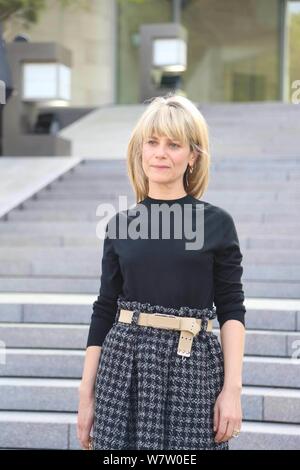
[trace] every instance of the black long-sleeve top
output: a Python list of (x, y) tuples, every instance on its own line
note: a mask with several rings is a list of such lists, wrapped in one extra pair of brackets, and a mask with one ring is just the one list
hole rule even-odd
[[(171, 200), (155, 199), (148, 196), (133, 207), (116, 213), (107, 223), (103, 245), (102, 266), (100, 290), (97, 300), (93, 304), (93, 309), (86, 347), (93, 345), (101, 346), (115, 319), (117, 311), (117, 298), (121, 295), (122, 299), (175, 308), (186, 306), (197, 308), (215, 307), (220, 329), (228, 319), (235, 319), (245, 324), (244, 292), (242, 282), (242, 259), (237, 232), (232, 216), (224, 209), (189, 195)], [(177, 204), (182, 216), (167, 216), (162, 212), (161, 218), (155, 218), (151, 212), (154, 206), (161, 208), (164, 203), (168, 211), (173, 204)], [(170, 220), (170, 234), (165, 234), (163, 221)], [(130, 235), (130, 226), (140, 233), (139, 237)], [(157, 231), (156, 238), (150, 228)], [(189, 242), (193, 249), (186, 249)], [(137, 210), (143, 206), (144, 212)], [(138, 219), (143, 222), (138, 225)], [(124, 226), (129, 233), (124, 232)]]

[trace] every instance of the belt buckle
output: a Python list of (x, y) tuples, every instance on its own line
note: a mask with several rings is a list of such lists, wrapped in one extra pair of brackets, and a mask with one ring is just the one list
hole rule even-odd
[(194, 336), (194, 334), (188, 331), (182, 330), (180, 334), (178, 345), (177, 354), (184, 357), (190, 357)]
[(176, 318), (176, 315), (172, 315), (161, 313), (155, 313), (152, 315), (157, 316), (162, 316), (170, 318), (171, 317)]
[(178, 329), (172, 326), (171, 328), (171, 326), (173, 321), (175, 320), (177, 321), (176, 326), (179, 324), (179, 319), (180, 318), (175, 315), (171, 315), (163, 313), (152, 313), (148, 318), (148, 323), (151, 327), (151, 320), (155, 321), (155, 318), (157, 318), (157, 323), (155, 326), (159, 328), (168, 329)]

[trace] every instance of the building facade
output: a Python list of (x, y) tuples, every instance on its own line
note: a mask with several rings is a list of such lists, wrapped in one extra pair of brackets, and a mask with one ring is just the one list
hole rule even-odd
[[(56, 41), (71, 50), (73, 57), (71, 106), (99, 106), (107, 104), (135, 104), (141, 102), (140, 89), (141, 72), (140, 67), (141, 25), (179, 22), (187, 31), (187, 66), (181, 77), (181, 87), (185, 95), (197, 102), (214, 102), (291, 101), (292, 83), (300, 79), (300, 1), (290, 0), (168, 0), (90, 0), (88, 8), (73, 8), (63, 9), (58, 2), (49, 2), (49, 8), (42, 13), (39, 22), (26, 31), (32, 41)], [(15, 20), (6, 26), (6, 40), (12, 39), (14, 35), (23, 31)]]

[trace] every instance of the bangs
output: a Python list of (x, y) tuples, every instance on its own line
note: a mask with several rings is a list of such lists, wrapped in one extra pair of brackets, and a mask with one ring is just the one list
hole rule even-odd
[(154, 135), (160, 137), (165, 136), (172, 140), (178, 141), (183, 145), (189, 144), (189, 135), (190, 133), (186, 124), (187, 121), (184, 115), (184, 110), (178, 107), (164, 105), (154, 110), (143, 120), (141, 134), (143, 139), (145, 140)]

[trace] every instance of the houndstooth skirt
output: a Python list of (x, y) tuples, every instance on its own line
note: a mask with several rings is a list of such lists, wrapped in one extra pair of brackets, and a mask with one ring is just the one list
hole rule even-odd
[[(120, 296), (117, 301), (117, 311), (115, 320), (103, 343), (95, 385), (95, 414), (93, 430), (94, 449), (111, 450), (127, 449), (134, 450), (146, 449), (157, 450), (229, 450), (228, 441), (215, 444), (213, 426), (213, 410), (216, 399), (222, 388), (224, 379), (224, 366), (222, 349), (217, 336), (213, 333), (205, 331), (205, 320), (216, 318), (215, 308), (198, 309), (183, 307), (176, 309), (134, 301), (126, 301)], [(194, 337), (190, 357), (178, 356), (177, 351), (180, 332), (176, 330), (170, 330), (137, 325), (137, 319), (140, 311), (150, 313), (159, 313), (200, 318), (204, 320), (199, 334)], [(134, 310), (132, 324), (118, 322), (120, 309)]]

